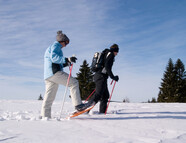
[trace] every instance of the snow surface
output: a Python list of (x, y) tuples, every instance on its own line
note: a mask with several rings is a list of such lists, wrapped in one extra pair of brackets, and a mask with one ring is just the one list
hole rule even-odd
[(64, 119), (73, 109), (71, 102), (66, 102), (64, 106), (63, 118), (59, 122), (57, 119), (61, 106), (61, 102), (54, 102), (52, 112), (53, 118), (49, 120), (45, 119), (39, 119), (41, 105), (43, 101), (36, 101), (0, 100), (0, 142), (7, 143), (186, 143), (186, 104), (176, 103), (154, 103), (121, 103), (111, 102), (106, 116), (98, 114), (97, 115), (98, 105), (88, 114), (84, 114), (70, 120)]

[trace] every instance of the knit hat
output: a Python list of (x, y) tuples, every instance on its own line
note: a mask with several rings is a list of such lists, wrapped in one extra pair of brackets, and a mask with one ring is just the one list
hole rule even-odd
[(119, 52), (119, 48), (117, 44), (113, 44), (110, 48), (111, 51), (119, 53), (117, 52)]
[(66, 35), (61, 32), (63, 31), (58, 31), (57, 33), (56, 40), (59, 42), (68, 42), (68, 44), (70, 40), (69, 39)]

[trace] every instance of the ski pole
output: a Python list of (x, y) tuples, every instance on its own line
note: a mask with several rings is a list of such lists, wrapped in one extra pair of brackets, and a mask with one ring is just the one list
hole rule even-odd
[[(96, 90), (95, 88), (93, 91), (87, 98), (84, 102), (85, 103), (92, 95)], [(110, 84), (111, 86), (114, 80), (112, 80)]]
[(112, 80), (110, 84), (111, 86), (114, 80)]
[(84, 102), (85, 103), (92, 95), (96, 90), (95, 88), (94, 90), (87, 98)]
[[(84, 102), (85, 103), (92, 95), (96, 90), (95, 88), (93, 91), (87, 98)], [(111, 86), (114, 80), (112, 80), (110, 84)]]
[[(109, 99), (105, 113), (106, 116), (107, 112), (110, 102), (113, 92), (116, 82), (117, 81), (115, 81), (113, 86), (111, 94)], [(112, 85), (113, 80), (111, 83)]]
[(68, 87), (70, 78), (71, 77), (72, 67), (73, 69), (73, 64), (71, 64), (70, 71), (67, 81), (66, 87), (65, 90), (62, 104), (59, 118), (60, 120), (63, 109), (64, 104), (66, 97)]

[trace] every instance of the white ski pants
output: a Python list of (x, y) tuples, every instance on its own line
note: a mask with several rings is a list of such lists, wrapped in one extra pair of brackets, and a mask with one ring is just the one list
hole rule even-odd
[[(66, 86), (69, 75), (69, 74), (66, 73), (62, 71), (59, 71), (56, 73), (51, 77), (45, 80), (45, 93), (43, 102), (41, 112), (41, 116), (43, 117), (47, 117), (51, 118), (51, 107), (56, 96), (56, 95), (58, 88), (59, 84)], [(82, 103), (80, 96), (79, 88), (79, 84), (77, 80), (75, 78), (71, 77), (69, 81), (69, 83), (68, 87), (70, 88), (70, 92), (73, 106), (76, 106)]]

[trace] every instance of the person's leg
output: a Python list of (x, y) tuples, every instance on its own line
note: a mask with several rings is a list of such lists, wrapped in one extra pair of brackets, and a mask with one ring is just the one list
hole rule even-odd
[(107, 83), (105, 84), (104, 93), (102, 95), (100, 102), (99, 112), (101, 113), (105, 113), (107, 106), (108, 99), (109, 97), (109, 93), (107, 85)]
[[(77, 80), (75, 78), (71, 77), (70, 76), (69, 85), (70, 91), (72, 102), (73, 105), (76, 106), (82, 104), (81, 97), (80, 98), (79, 84)], [(60, 84), (66, 86), (69, 75), (69, 74), (66, 73), (62, 71), (58, 71), (57, 73), (50, 78), (50, 80), (58, 84)]]
[(99, 100), (100, 101), (101, 98), (104, 92), (104, 78), (101, 78), (95, 81), (96, 89), (95, 93), (91, 99), (90, 101), (93, 102), (93, 100), (96, 104)]
[(58, 84), (55, 83), (48, 80), (45, 80), (45, 86), (46, 90), (45, 88), (45, 93), (43, 102), (41, 112), (41, 116), (43, 117), (47, 117), (51, 118), (51, 107), (54, 100), (55, 99), (58, 88)]

